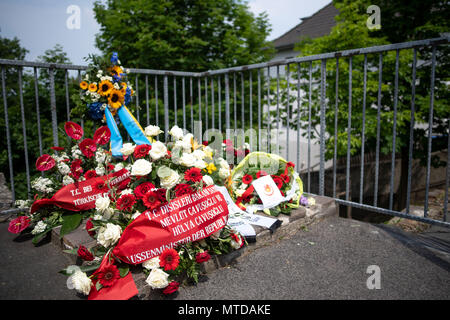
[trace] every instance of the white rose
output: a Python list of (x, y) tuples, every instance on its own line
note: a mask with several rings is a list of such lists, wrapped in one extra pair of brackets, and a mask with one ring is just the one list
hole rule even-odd
[(174, 139), (175, 140), (179, 140), (183, 139), (184, 135), (183, 130), (176, 125), (169, 131), (169, 133)]
[(192, 141), (194, 138), (192, 134), (190, 133), (186, 134), (182, 139), (182, 141), (187, 145), (189, 145), (189, 149), (190, 149), (192, 145)]
[(135, 161), (131, 168), (131, 175), (134, 176), (144, 176), (148, 174), (152, 171), (152, 163), (144, 159), (137, 159), (139, 160)]
[(171, 169), (171, 174), (164, 178), (163, 177), (160, 181), (162, 189), (163, 188), (170, 189), (176, 185), (179, 181), (180, 177), (178, 173), (176, 171), (172, 170)]
[(161, 142), (157, 141), (152, 144), (152, 148), (149, 153), (151, 157), (153, 160), (157, 160), (163, 157), (167, 154), (167, 149), (165, 145)]
[(208, 185), (213, 185), (214, 183), (213, 179), (208, 175), (204, 175), (202, 179), (205, 184)]
[(205, 169), (207, 167), (207, 163), (205, 161), (201, 160), (196, 160), (195, 164), (194, 162), (194, 167), (201, 169)]
[(142, 263), (142, 267), (149, 270), (152, 270), (156, 268), (159, 268), (160, 264), (160, 261), (159, 256), (157, 257), (155, 257)]
[(99, 230), (97, 238), (98, 243), (99, 243), (106, 248), (107, 248), (115, 244), (119, 239), (122, 231), (120, 226), (112, 223), (107, 223), (106, 227), (101, 227)]
[(67, 280), (67, 285), (69, 289), (75, 289), (76, 291), (81, 293), (85, 295), (88, 295), (91, 289), (92, 283), (91, 279), (85, 273), (80, 270), (76, 270)]
[(193, 154), (189, 153), (183, 153), (183, 154), (179, 160), (180, 164), (187, 167), (193, 167), (196, 161), (197, 161), (196, 157)]
[(144, 131), (145, 131), (145, 135), (151, 137), (156, 136), (163, 132), (160, 128), (159, 126), (150, 125), (146, 127)]
[(202, 160), (205, 158), (206, 154), (202, 150), (198, 149), (196, 150), (194, 150), (192, 154), (197, 158), (195, 159)]
[(229, 169), (221, 168), (219, 170), (219, 176), (223, 179), (225, 179), (229, 177), (230, 175), (230, 171)]
[(146, 278), (146, 283), (149, 284), (151, 288), (156, 289), (161, 289), (167, 287), (169, 283), (168, 284), (168, 279), (169, 275), (160, 269), (158, 268), (154, 268), (150, 273), (147, 279)]
[(135, 147), (136, 146), (131, 143), (124, 143), (120, 151), (123, 155), (127, 156), (131, 155), (134, 151)]
[(182, 152), (190, 153), (192, 149), (190, 142), (187, 142), (183, 140), (177, 140), (175, 143), (175, 147), (181, 148), (184, 151)]
[(110, 198), (108, 197), (100, 197), (96, 199), (95, 203), (95, 207), (97, 211), (102, 212), (103, 212), (109, 208), (110, 202)]

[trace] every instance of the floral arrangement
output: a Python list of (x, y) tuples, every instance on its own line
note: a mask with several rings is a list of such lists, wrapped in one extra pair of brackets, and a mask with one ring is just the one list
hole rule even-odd
[[(73, 122), (67, 122), (64, 128), (72, 143), (68, 148), (52, 147), (52, 154), (44, 154), (36, 160), (36, 169), (45, 173), (45, 177), (39, 177), (31, 183), (36, 193), (33, 202), (53, 197), (58, 190), (71, 184), (77, 184), (92, 178), (105, 177), (104, 181), (91, 187), (105, 192), (95, 200), (95, 208), (80, 212), (75, 212), (56, 206), (43, 206), (31, 214), (29, 210), (10, 222), (8, 231), (15, 233), (30, 233), (34, 235), (33, 243), (37, 244), (55, 227), (61, 226), (60, 234), (64, 235), (79, 227), (85, 221), (85, 229), (96, 241), (97, 245), (91, 248), (81, 247), (65, 251), (79, 256), (85, 262), (80, 266), (70, 266), (62, 271), (68, 277), (68, 287), (86, 295), (94, 288), (98, 291), (113, 284), (129, 274), (129, 266), (116, 258), (110, 253), (119, 240), (124, 229), (145, 210), (156, 208), (186, 194), (193, 193), (209, 185), (225, 185), (231, 174), (231, 169), (225, 160), (216, 156), (214, 150), (196, 142), (192, 135), (175, 126), (170, 131), (171, 141), (166, 144), (156, 140), (155, 137), (162, 132), (158, 126), (149, 126), (145, 128), (146, 136), (154, 142), (150, 145), (135, 145), (131, 143), (124, 143), (121, 150), (123, 157), (115, 160), (107, 148), (111, 133), (106, 125), (97, 129), (92, 138), (86, 138), (81, 126)], [(199, 241), (183, 244), (172, 249), (166, 249), (161, 255), (142, 264), (143, 270), (148, 274), (147, 283), (154, 289), (161, 289), (164, 294), (174, 293), (183, 279), (197, 281), (201, 270), (200, 264), (208, 260), (211, 254), (223, 254), (239, 248), (244, 245), (244, 238), (227, 226), (211, 236)], [(129, 171), (129, 177), (111, 187), (107, 176), (120, 171)], [(29, 201), (19, 200), (18, 204), (23, 207), (31, 205)], [(106, 260), (107, 264), (100, 264)]]

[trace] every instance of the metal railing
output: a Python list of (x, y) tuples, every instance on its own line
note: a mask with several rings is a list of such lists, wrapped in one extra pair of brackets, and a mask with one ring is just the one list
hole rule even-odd
[[(306, 193), (331, 196), (342, 205), (449, 227), (447, 216), (450, 153), (449, 110), (440, 122), (446, 124), (447, 151), (445, 173), (445, 195), (442, 221), (429, 216), (428, 200), (432, 167), (432, 141), (433, 135), (437, 54), (442, 47), (447, 48), (450, 37), (431, 39), (334, 52), (203, 72), (189, 72), (142, 69), (130, 69), (128, 77), (134, 82), (135, 100), (131, 108), (141, 125), (157, 124), (164, 130), (166, 142), (170, 128), (176, 124), (192, 132), (200, 141), (208, 137), (207, 130), (216, 129), (237, 144), (248, 141), (252, 149), (278, 153), (294, 163), (304, 182)], [(51, 145), (61, 145), (60, 125), (71, 117), (70, 111), (73, 106), (70, 95), (70, 82), (78, 83), (86, 66), (21, 61), (0, 59), (4, 115), (1, 131), (5, 133), (10, 185), (15, 201), (15, 167), (21, 167), (25, 172), (28, 196), (31, 195), (30, 178), (38, 173), (30, 165), (38, 155), (29, 156), (27, 124), (36, 118), (36, 129), (32, 138), (38, 140), (39, 154)], [(418, 127), (416, 101), (425, 97), (416, 97), (417, 87), (427, 87), (429, 120), (426, 126), (426, 157), (424, 217), (410, 214), (415, 141), (414, 130)], [(394, 209), (396, 163), (407, 156), (408, 165), (407, 198), (399, 207), (406, 206), (405, 213)], [(398, 153), (398, 133), (397, 120), (405, 118), (405, 110), (397, 111), (399, 98), (410, 102), (409, 117), (409, 132), (408, 155)], [(11, 136), (10, 109), (11, 102), (18, 104), (23, 138), (23, 149)], [(390, 172), (387, 183), (380, 185), (380, 178), (386, 170), (380, 171), (380, 154), (387, 140), (390, 145), (391, 152), (385, 152)], [(49, 101), (48, 114), (42, 115), (40, 76), (45, 69)], [(392, 52), (395, 53), (393, 81), (386, 84), (382, 78), (393, 74), (383, 74), (383, 62)], [(416, 79), (418, 64), (429, 72), (429, 85), (418, 84)], [(368, 177), (366, 161), (369, 147), (374, 155), (373, 177)], [(347, 137), (345, 156), (338, 152), (338, 135)], [(379, 189), (389, 185), (386, 204), (381, 206)], [(408, 57), (413, 57), (406, 65), (411, 72), (411, 79), (400, 72), (405, 65), (399, 66)], [(23, 69), (32, 71), (27, 74), (27, 100), (24, 100)], [(383, 93), (387, 85), (392, 92), (394, 100), (386, 103)], [(409, 83), (409, 93), (399, 90), (399, 81)], [(352, 158), (359, 154), (359, 168), (352, 171)], [(352, 141), (356, 136), (360, 142), (359, 150), (352, 152)], [(44, 146), (43, 131), (51, 132), (52, 139)], [(387, 114), (393, 131), (382, 130)], [(376, 115), (375, 132), (372, 122), (367, 124), (369, 112)], [(347, 93), (346, 102), (339, 98), (343, 89), (342, 80)], [(51, 118), (51, 129), (42, 125), (41, 120)], [(339, 158), (345, 159), (345, 170), (338, 169)], [(64, 84), (55, 82), (55, 74), (64, 80)], [(8, 87), (16, 75), (18, 79), (13, 88)], [(342, 126), (343, 119), (347, 124), (346, 130), (339, 132)], [(16, 151), (19, 147), (23, 153), (23, 161)], [(418, 53), (424, 50), (430, 55), (422, 54), (418, 62)], [(344, 104), (347, 110), (343, 116), (340, 107)], [(80, 120), (83, 126), (92, 125), (86, 120)], [(359, 179), (359, 185), (355, 186), (355, 176)], [(388, 133), (392, 136), (390, 140), (384, 138)], [(372, 194), (368, 202), (366, 196), (368, 192)], [(400, 54), (405, 51), (409, 53), (404, 57)], [(379, 80), (375, 85), (374, 74)], [(368, 182), (373, 186), (367, 191)], [(370, 95), (376, 91), (376, 98)], [(345, 180), (345, 187), (339, 182)], [(356, 128), (355, 121), (361, 122)], [(373, 134), (369, 138), (369, 128)], [(58, 101), (57, 87), (60, 93)], [(370, 104), (370, 98), (376, 99)]]

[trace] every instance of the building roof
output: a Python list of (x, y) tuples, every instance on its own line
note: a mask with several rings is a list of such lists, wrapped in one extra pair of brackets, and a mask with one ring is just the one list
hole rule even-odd
[(294, 45), (305, 38), (315, 38), (327, 35), (331, 32), (331, 30), (336, 24), (334, 17), (339, 13), (332, 2), (309, 17), (301, 18), (302, 22), (276, 39), (272, 41), (277, 51), (294, 48)]

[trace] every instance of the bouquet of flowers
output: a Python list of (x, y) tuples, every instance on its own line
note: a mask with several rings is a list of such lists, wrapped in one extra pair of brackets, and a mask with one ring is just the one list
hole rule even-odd
[[(293, 208), (299, 207), (301, 197), (303, 193), (303, 186), (300, 178), (294, 168), (294, 163), (287, 161), (278, 155), (261, 152), (252, 152), (247, 155), (232, 171), (229, 187), (231, 195), (238, 205), (242, 208), (250, 212), (261, 210), (270, 215), (277, 216), (281, 213), (285, 214), (289, 214)], [(267, 208), (263, 206), (262, 202), (258, 194), (252, 186), (253, 181), (266, 175), (270, 175), (285, 200), (274, 207)]]

